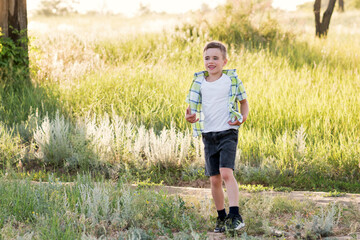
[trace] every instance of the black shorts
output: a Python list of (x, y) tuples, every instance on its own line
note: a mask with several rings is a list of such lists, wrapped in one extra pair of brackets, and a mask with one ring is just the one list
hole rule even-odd
[(205, 176), (212, 176), (220, 174), (220, 168), (230, 168), (234, 170), (237, 147), (238, 141), (238, 129), (230, 129), (224, 131), (218, 132), (214, 132), (202, 133), (202, 139), (204, 144), (205, 160)]

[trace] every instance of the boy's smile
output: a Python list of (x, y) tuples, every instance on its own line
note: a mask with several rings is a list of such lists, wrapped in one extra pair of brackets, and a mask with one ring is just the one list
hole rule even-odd
[(204, 53), (204, 63), (205, 67), (209, 74), (209, 78), (208, 81), (214, 81), (220, 78), (222, 74), (223, 67), (227, 64), (227, 60), (223, 55), (220, 49), (216, 48), (208, 48)]

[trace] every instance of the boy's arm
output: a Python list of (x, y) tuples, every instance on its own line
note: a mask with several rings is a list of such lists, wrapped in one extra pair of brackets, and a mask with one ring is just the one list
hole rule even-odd
[(186, 120), (187, 121), (191, 123), (195, 123), (195, 122), (199, 121), (199, 118), (196, 118), (196, 113), (191, 114), (190, 104), (186, 110), (185, 118)]
[(245, 100), (240, 101), (240, 109), (241, 113), (243, 116), (243, 122), (241, 123), (245, 122), (248, 116), (249, 112), (249, 104), (247, 100), (248, 99), (243, 99)]
[(237, 119), (233, 122), (229, 121), (228, 124), (234, 126), (234, 125), (238, 125), (238, 126), (245, 122), (248, 116), (249, 112), (249, 105), (247, 99), (244, 99), (240, 101), (240, 110), (243, 117), (243, 121), (241, 122), (240, 123)]

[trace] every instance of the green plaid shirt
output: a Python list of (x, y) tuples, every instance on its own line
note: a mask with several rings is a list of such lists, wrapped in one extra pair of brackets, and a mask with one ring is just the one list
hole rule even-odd
[[(194, 137), (200, 136), (204, 129), (204, 117), (202, 109), (201, 85), (203, 78), (209, 75), (207, 71), (202, 71), (194, 74), (193, 81), (186, 99), (186, 102), (190, 105), (191, 113), (196, 113), (197, 118), (199, 118), (198, 122), (192, 124)], [(229, 70), (223, 70), (223, 73), (230, 77), (231, 81), (231, 88), (229, 91), (229, 102), (228, 107), (231, 121), (235, 121), (235, 116), (241, 122), (243, 118), (239, 111), (237, 101), (243, 100), (247, 98), (246, 94), (245, 89), (242, 82), (238, 77), (235, 69), (231, 69)]]

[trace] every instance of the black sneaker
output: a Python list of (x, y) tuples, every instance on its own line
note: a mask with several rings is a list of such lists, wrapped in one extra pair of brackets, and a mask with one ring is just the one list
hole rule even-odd
[(225, 229), (228, 231), (232, 231), (239, 230), (244, 227), (245, 227), (245, 223), (243, 221), (241, 216), (239, 215), (237, 215), (229, 214), (226, 219), (225, 222)]
[(225, 230), (225, 219), (223, 219), (223, 220), (218, 217), (217, 216), (216, 226), (214, 230), (215, 234), (216, 233), (224, 232)]

